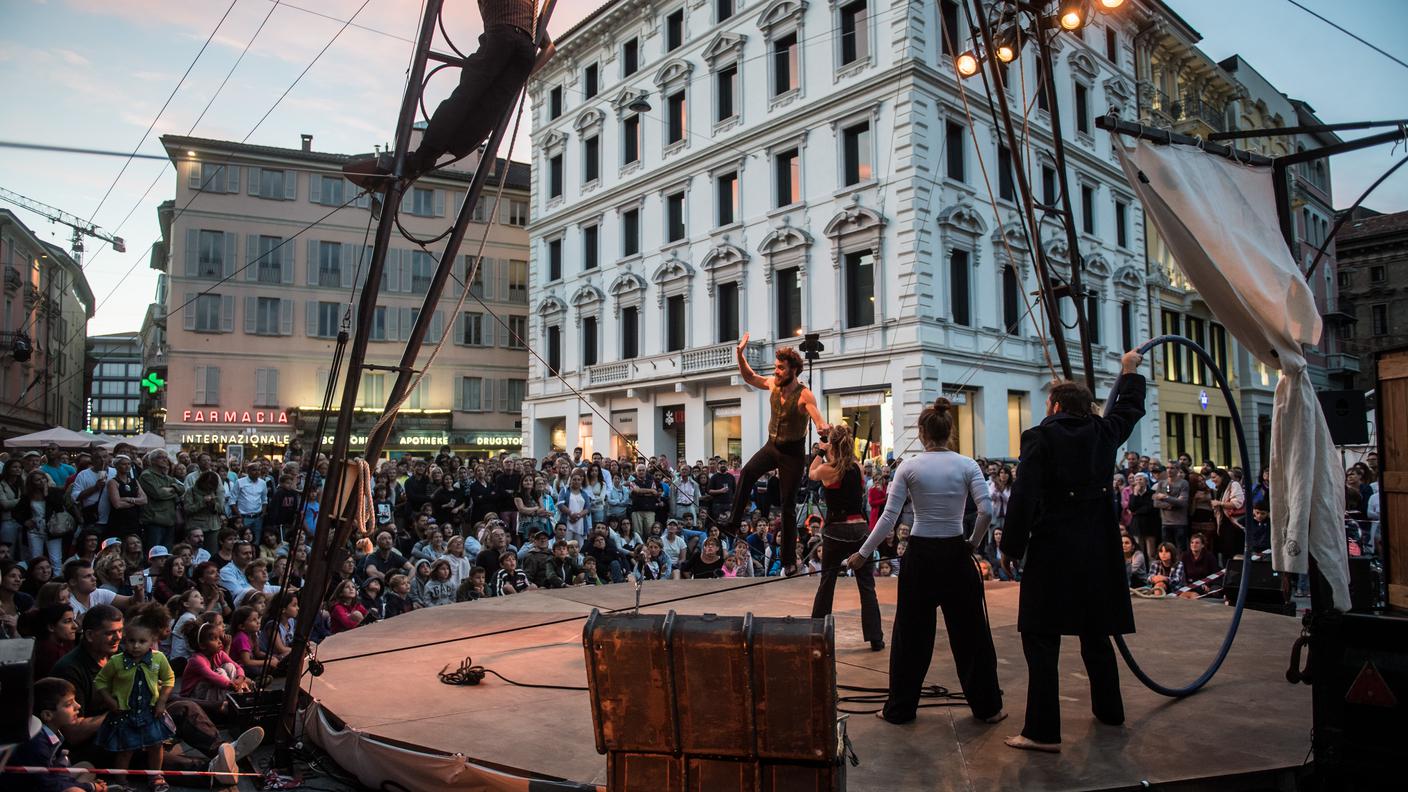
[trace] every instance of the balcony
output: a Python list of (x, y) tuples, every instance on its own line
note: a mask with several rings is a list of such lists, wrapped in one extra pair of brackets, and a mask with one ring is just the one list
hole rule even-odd
[[(597, 387), (664, 379), (674, 379), (734, 371), (736, 367), (735, 350), (736, 344), (729, 342), (652, 356), (601, 364), (587, 368), (587, 387)], [(767, 351), (770, 345), (763, 342), (750, 342), (745, 351), (745, 358), (754, 369), (770, 368)]]
[(1326, 358), (1326, 369), (1331, 372), (1341, 372), (1357, 374), (1360, 372), (1360, 362), (1358, 356), (1340, 353), (1328, 355)]
[(18, 270), (11, 266), (6, 266), (4, 273), (4, 288), (6, 293), (11, 293), (18, 290), (24, 282)]

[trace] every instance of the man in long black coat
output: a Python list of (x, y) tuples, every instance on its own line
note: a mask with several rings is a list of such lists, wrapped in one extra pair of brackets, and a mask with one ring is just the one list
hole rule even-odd
[(1024, 558), (1018, 621), (1029, 672), (1026, 720), (1021, 735), (1006, 740), (1014, 748), (1058, 751), (1060, 746), (1060, 713), (1058, 697), (1058, 661), (1061, 635), (1079, 636), (1082, 656), (1091, 685), (1092, 711), (1101, 722), (1118, 726), (1124, 719), (1116, 661), (1109, 636), (1135, 632), (1117, 519), (1108, 505), (1116, 452), (1144, 413), (1145, 379), (1136, 372), (1143, 356), (1133, 350), (1124, 354), (1115, 403), (1105, 416), (1092, 414), (1093, 396), (1084, 385), (1066, 381), (1051, 388), (1045, 420), (1022, 434), (1019, 468), (1008, 506), (1001, 548), (1011, 558)]

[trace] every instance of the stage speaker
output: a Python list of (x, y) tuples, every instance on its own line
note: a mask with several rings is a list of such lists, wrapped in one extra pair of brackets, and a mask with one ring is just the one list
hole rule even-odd
[(33, 700), (33, 658), (34, 640), (30, 638), (0, 640), (0, 744), (26, 742), (30, 737), (29, 729)]
[[(1269, 557), (1252, 561), (1250, 566), (1247, 598), (1245, 607), (1258, 611), (1291, 616), (1295, 615), (1295, 604), (1286, 597), (1282, 574), (1273, 570)], [(1224, 598), (1230, 605), (1235, 603), (1241, 579), (1242, 563), (1235, 559), (1229, 566), (1223, 589)]]
[(1363, 445), (1369, 443), (1364, 392), (1355, 390), (1339, 390), (1337, 391), (1319, 391), (1317, 395), (1327, 422), (1334, 444), (1338, 446), (1351, 445)]

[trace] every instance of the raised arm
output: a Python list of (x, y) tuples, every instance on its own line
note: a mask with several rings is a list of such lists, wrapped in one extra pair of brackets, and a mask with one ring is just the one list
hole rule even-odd
[(821, 414), (815, 397), (810, 388), (804, 388), (801, 397), (801, 401), (820, 434), (829, 431), (829, 426)]
[(749, 334), (745, 332), (736, 348), (736, 356), (739, 372), (744, 381), (758, 389), (770, 390), (772, 386), (772, 379), (760, 376), (753, 371), (745, 358), (745, 350), (749, 340)]

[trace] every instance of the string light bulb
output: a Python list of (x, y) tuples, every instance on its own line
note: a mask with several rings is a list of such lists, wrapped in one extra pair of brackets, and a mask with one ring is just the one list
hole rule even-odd
[(970, 77), (974, 75), (978, 72), (979, 64), (978, 60), (972, 52), (964, 52), (957, 57), (955, 63), (956, 68), (960, 75), (964, 77)]
[(1124, 4), (1124, 0), (1100, 0), (1100, 4), (1104, 10), (1116, 10)]
[(1015, 57), (1015, 51), (1011, 45), (1001, 44), (996, 49), (996, 55), (999, 60), (1004, 63), (1010, 63)]
[(1062, 28), (1068, 31), (1073, 31), (1078, 29), (1082, 26), (1083, 20), (1080, 11), (1076, 8), (1063, 11), (1059, 18), (1059, 23)]

